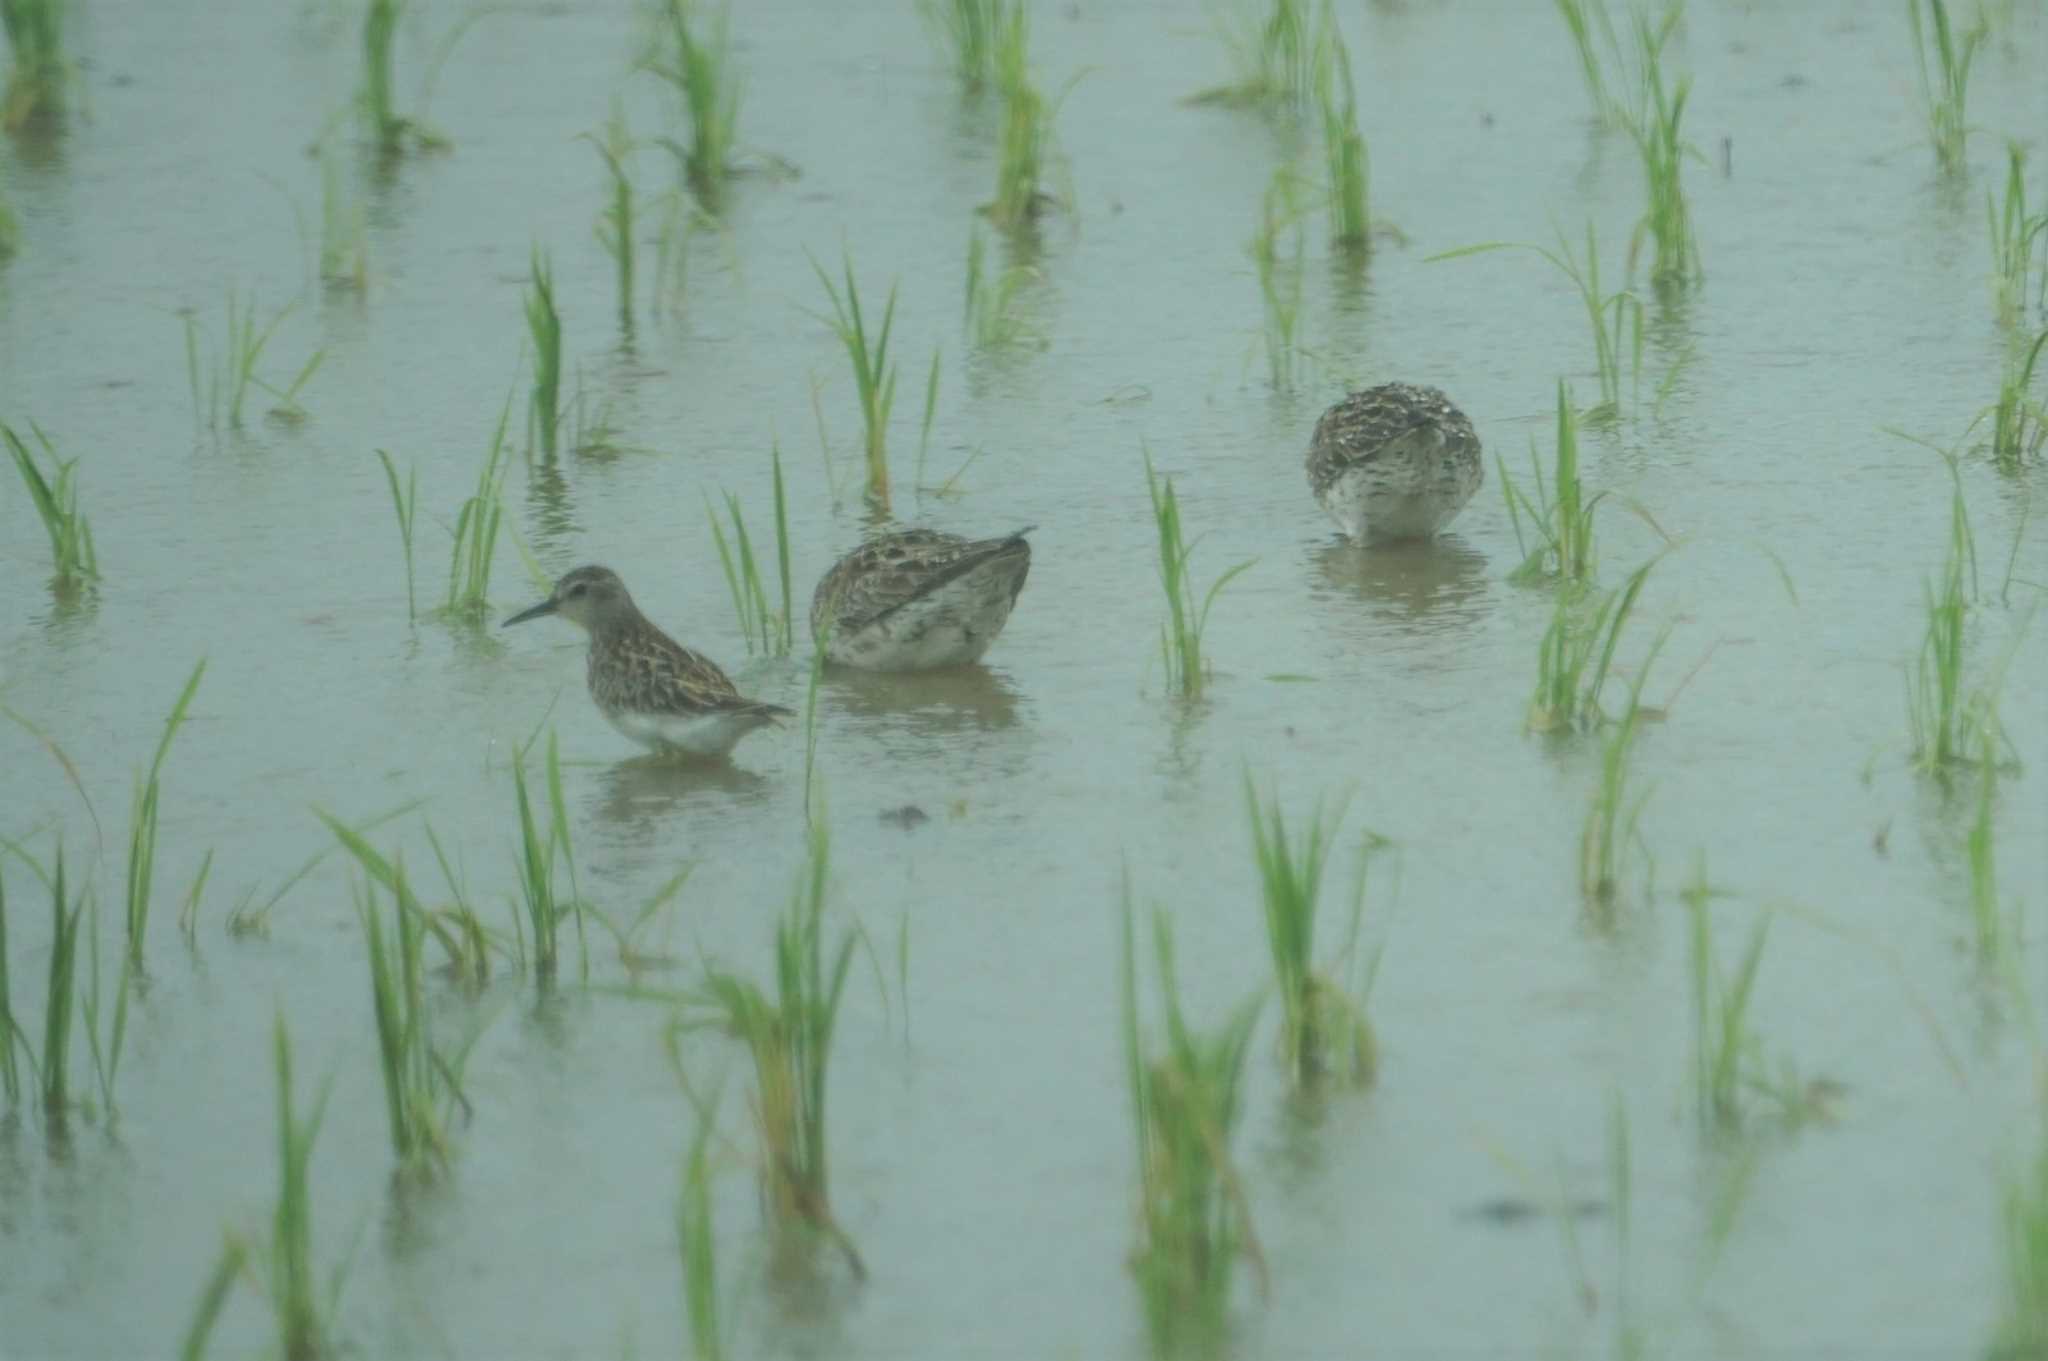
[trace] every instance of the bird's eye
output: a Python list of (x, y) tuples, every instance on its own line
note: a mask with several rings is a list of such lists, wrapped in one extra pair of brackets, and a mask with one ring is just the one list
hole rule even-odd
[(579, 582), (572, 585), (569, 589), (568, 594), (572, 596), (583, 595), (586, 591), (587, 583)]

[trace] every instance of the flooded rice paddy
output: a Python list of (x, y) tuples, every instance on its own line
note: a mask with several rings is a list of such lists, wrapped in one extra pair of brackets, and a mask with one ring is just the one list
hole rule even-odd
[[(54, 934), (33, 857), (97, 898), (102, 1037), (120, 972), (130, 802), (187, 676), (207, 667), (162, 769), (153, 907), (108, 1111), (79, 1019), (68, 1116), (46, 1119), (30, 1079), (0, 1121), (0, 1357), (164, 1356), (182, 1344), (227, 1233), (267, 1264), (278, 1175), (272, 1019), (289, 1023), (301, 1108), (332, 1082), (310, 1169), (311, 1253), (341, 1352), (386, 1357), (674, 1355), (690, 1347), (676, 1209), (696, 1116), (670, 1058), (666, 1007), (623, 993), (694, 986), (708, 962), (768, 981), (774, 929), (805, 863), (807, 763), (833, 850), (826, 933), (862, 924), (829, 1067), (832, 1209), (870, 1273), (779, 1255), (757, 1193), (746, 1051), (711, 1034), (676, 1049), (694, 1084), (726, 1089), (710, 1177), (722, 1320), (734, 1356), (1136, 1357), (1149, 1343), (1134, 1273), (1138, 1170), (1119, 1012), (1120, 880), (1172, 916), (1185, 1009), (1204, 1028), (1271, 979), (1242, 781), (1276, 791), (1294, 819), (1349, 792), (1325, 894), (1322, 958), (1337, 954), (1355, 847), (1379, 834), (1362, 924), (1379, 1079), (1308, 1102), (1290, 1094), (1269, 996), (1249, 1051), (1235, 1157), (1269, 1281), (1239, 1275), (1221, 1347), (1239, 1356), (1983, 1355), (2006, 1312), (2005, 1183), (2038, 1156), (2048, 865), (2048, 621), (2027, 626), (2048, 580), (2043, 461), (1972, 453), (2016, 329), (1993, 312), (1983, 198), (2004, 183), (2004, 136), (2032, 140), (2035, 196), (2048, 181), (2048, 15), (2007, 4), (1973, 68), (1966, 167), (1937, 171), (1901, 7), (1692, 0), (1665, 59), (1694, 78), (1684, 124), (1702, 283), (1644, 298), (1641, 395), (1579, 437), (1604, 589), (1665, 548), (1621, 637), (1608, 709), (1643, 687), (1629, 786), (1646, 799), (1612, 905), (1588, 907), (1578, 865), (1606, 737), (1525, 730), (1557, 586), (1509, 580), (1522, 557), (1497, 474), (1437, 541), (1364, 550), (1342, 543), (1310, 498), (1300, 463), (1315, 417), (1349, 387), (1398, 379), (1443, 387), (1526, 486), (1531, 440), (1549, 467), (1556, 381), (1597, 394), (1586, 315), (1568, 280), (1532, 254), (1432, 255), (1598, 227), (1605, 287), (1619, 288), (1644, 176), (1627, 132), (1594, 128), (1574, 50), (1549, 5), (1341, 4), (1379, 223), (1369, 261), (1335, 250), (1311, 195), (1293, 381), (1273, 383), (1252, 237), (1276, 166), (1323, 173), (1314, 123), (1185, 99), (1232, 74), (1197, 6), (1086, 1), (1035, 7), (1032, 63), (1057, 112), (1056, 207), (1018, 244), (976, 215), (994, 187), (1001, 101), (966, 97), (909, 3), (735, 6), (740, 176), (688, 244), (679, 307), (650, 308), (672, 104), (633, 63), (641, 25), (628, 4), (412, 8), (397, 41), (403, 108), (456, 26), (423, 120), (450, 145), (384, 165), (341, 124), (337, 195), (361, 208), (364, 288), (321, 285), (321, 137), (360, 84), (358, 6), (238, 3), (70, 7), (71, 117), (0, 147), (21, 249), (0, 268), (0, 419), (73, 457), (101, 580), (54, 592), (44, 529), (19, 479), (0, 492), (0, 851), (13, 1011), (38, 1053)], [(580, 638), (562, 624), (492, 627), (585, 561), (617, 569), (651, 618), (762, 698), (806, 710), (810, 655), (749, 656), (705, 516), (729, 489), (772, 545), (771, 446), (784, 463), (796, 603), (867, 527), (855, 386), (811, 257), (894, 307), (893, 518), (981, 536), (1035, 523), (1032, 576), (985, 666), (926, 676), (823, 675), (814, 719), (748, 737), (727, 766), (686, 769), (641, 758), (588, 702)], [(441, 904), (429, 824), (488, 929), (511, 937), (520, 887), (512, 762), (527, 741), (539, 814), (551, 731), (580, 895), (622, 925), (686, 864), (690, 877), (623, 952), (591, 916), (547, 987), (499, 955), (481, 988), (430, 972), (426, 1003), (444, 1037), (480, 1024), (444, 1176), (396, 1180), (351, 863), (314, 810), (362, 825)], [(1997, 944), (1971, 912), (1979, 772), (1917, 766), (1904, 694), (1950, 534), (1951, 477), (1940, 456), (1887, 430), (1954, 447), (1978, 563), (1964, 628), (1966, 688), (1998, 673), (2011, 766), (1992, 786)], [(1764, 1079), (1732, 1129), (1702, 1122), (1687, 898), (1699, 856), (1723, 975), (1770, 916), (1747, 1019)], [(1203, 640), (1214, 672), (1199, 702), (1168, 693), (1145, 451), (1178, 490), (1199, 589), (1239, 561)], [(184, 319), (219, 346), (231, 295), (285, 315), (259, 365), (276, 388), (321, 354), (289, 420), (258, 390), (239, 427), (195, 419)], [(483, 622), (440, 618), (450, 534), (510, 400), (503, 523)], [(528, 279), (545, 248), (585, 439), (527, 457)], [(630, 331), (595, 224), (610, 190), (591, 143), (616, 96), (640, 137), (641, 274)], [(968, 239), (1019, 275), (1020, 344), (976, 347), (961, 325)], [(277, 1330), (254, 1266), (229, 1292), (210, 1354), (264, 1355)], [(417, 620), (379, 448), (417, 476)], [(178, 911), (210, 852), (189, 938)]]

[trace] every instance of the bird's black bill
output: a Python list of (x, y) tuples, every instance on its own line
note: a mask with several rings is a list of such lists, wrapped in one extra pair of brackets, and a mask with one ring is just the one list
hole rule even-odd
[(507, 627), (556, 612), (558, 605), (553, 599), (543, 601), (504, 620), (500, 627)]

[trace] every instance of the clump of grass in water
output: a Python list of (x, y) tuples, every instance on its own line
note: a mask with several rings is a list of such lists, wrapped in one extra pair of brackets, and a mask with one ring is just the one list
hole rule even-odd
[(1631, 262), (1646, 233), (1653, 246), (1650, 280), (1659, 286), (1682, 287), (1697, 282), (1702, 276), (1698, 245), (1682, 183), (1683, 158), (1698, 152), (1681, 139), (1680, 126), (1692, 79), (1682, 76), (1667, 94), (1662, 65), (1662, 49), (1671, 24), (1655, 25), (1639, 13), (1635, 21), (1642, 66), (1642, 110), (1630, 127), (1644, 167), (1648, 204), (1631, 243)]
[(641, 64), (672, 87), (681, 113), (690, 128), (687, 148), (674, 139), (663, 139), (681, 163), (686, 183), (706, 212), (717, 213), (722, 204), (725, 185), (732, 172), (731, 157), (735, 142), (740, 83), (732, 67), (728, 9), (721, 9), (706, 39), (689, 0), (667, 0), (661, 10), (656, 35)]
[(887, 355), (898, 290), (893, 283), (877, 334), (869, 334), (849, 256), (843, 258), (844, 295), (813, 258), (811, 263), (833, 306), (833, 318), (828, 322), (846, 350), (853, 370), (863, 423), (867, 476), (866, 492), (868, 499), (886, 510), (891, 499), (887, 447), (887, 428), (896, 388), (897, 368)]
[(1144, 466), (1158, 541), (1161, 583), (1169, 606), (1168, 621), (1162, 626), (1161, 653), (1169, 689), (1184, 700), (1199, 698), (1210, 674), (1202, 643), (1208, 617), (1219, 593), (1229, 582), (1252, 565), (1250, 559), (1229, 568), (1199, 597), (1188, 570), (1194, 544), (1184, 540), (1179, 503), (1171, 477), (1156, 476), (1147, 448), (1144, 454)]
[(2025, 460), (2038, 456), (2048, 440), (2048, 409), (2030, 393), (2044, 349), (2048, 347), (2048, 327), (2029, 341), (2009, 345), (1998, 398), (1990, 410), (1992, 421), (1991, 453), (2000, 467), (2008, 471), (2016, 470)]
[(718, 1107), (717, 1092), (698, 1108), (698, 1123), (683, 1165), (682, 1185), (677, 1208), (677, 1224), (682, 1256), (684, 1298), (693, 1352), (699, 1361), (721, 1361), (726, 1353), (719, 1321), (715, 1229), (710, 1185), (708, 1152)]
[(502, 487), (505, 474), (504, 445), (510, 407), (509, 394), (479, 474), (476, 490), (461, 506), (454, 528), (448, 593), (443, 612), (453, 617), (475, 620), (488, 610), (488, 589), (503, 512)]
[(4, 860), (0, 860), (0, 1094), (10, 1109), (18, 1105), (21, 1098), (20, 1058), (25, 1057), (32, 1068), (35, 1059), (24, 1031), (12, 1014), (11, 979), (7, 942), (7, 922)]
[(1305, 110), (1316, 93), (1320, 75), (1329, 59), (1329, 40), (1335, 30), (1328, 4), (1312, 19), (1309, 0), (1271, 0), (1262, 15), (1245, 0), (1240, 0), (1235, 9), (1218, 15), (1218, 35), (1237, 68), (1237, 78), (1230, 84), (1198, 92), (1189, 102), (1246, 106), (1267, 105)]
[(256, 370), (269, 341), (296, 304), (288, 304), (259, 326), (257, 304), (253, 296), (244, 303), (231, 287), (227, 300), (224, 347), (217, 351), (204, 343), (195, 315), (185, 315), (184, 336), (189, 385), (197, 418), (210, 429), (220, 430), (223, 417), (235, 429), (242, 425), (244, 408), (250, 388), (260, 388), (278, 401), (271, 415), (295, 421), (307, 415), (297, 398), (325, 358), (324, 348), (315, 351), (288, 385), (280, 389), (258, 376)]
[(17, 251), (19, 243), (19, 224), (6, 195), (4, 173), (0, 173), (0, 262), (4, 262)]
[(1454, 249), (1428, 257), (1426, 263), (1501, 250), (1527, 250), (1543, 257), (1572, 282), (1585, 309), (1593, 338), (1601, 402), (1582, 414), (1588, 424), (1604, 424), (1618, 419), (1621, 413), (1623, 358), (1626, 352), (1632, 389), (1639, 388), (1643, 353), (1643, 314), (1641, 300), (1625, 286), (1608, 295), (1601, 290), (1597, 237), (1590, 219), (1587, 224), (1584, 261), (1579, 259), (1560, 229), (1556, 251), (1528, 243), (1490, 242)]
[[(533, 959), (537, 976), (548, 981), (556, 975), (558, 960), (557, 930), (563, 918), (575, 915), (582, 971), (588, 973), (587, 949), (568, 820), (562, 788), (556, 739), (550, 732), (545, 771), (550, 819), (545, 835), (539, 829), (528, 790), (523, 753), (512, 763), (520, 836), (517, 866), (521, 902), (533, 940)], [(557, 883), (557, 861), (567, 867), (568, 893), (565, 899)]]
[(385, 473), (401, 538), (405, 568), (409, 620), (416, 618), (416, 607), (413, 536), (417, 502), (417, 465), (409, 468), (405, 485), (401, 488), (393, 460), (387, 451), (379, 449), (376, 453)]
[(1013, 232), (1028, 227), (1052, 199), (1040, 186), (1052, 153), (1051, 117), (1056, 105), (1049, 105), (1030, 77), (1028, 8), (1019, 0), (998, 17), (994, 60), (997, 82), (1004, 101), (1004, 118), (999, 146), (996, 195), (986, 212), (1000, 229)]
[(1639, 819), (1651, 791), (1635, 793), (1630, 782), (1630, 763), (1641, 720), (1638, 700), (1642, 676), (1649, 669), (1647, 660), (1632, 689), (1627, 709), (1608, 734), (1601, 753), (1600, 778), (1582, 830), (1580, 861), (1580, 885), (1583, 898), (1599, 923), (1610, 926), (1619, 894), (1625, 856), (1631, 847), (1640, 848)]
[(1527, 723), (1532, 732), (1588, 731), (1607, 720), (1599, 698), (1611, 670), (1620, 636), (1632, 614), (1646, 578), (1662, 554), (1637, 568), (1618, 589), (1601, 597), (1588, 614), (1577, 591), (1559, 590), (1552, 620), (1540, 644), (1538, 684), (1530, 705)]
[(1556, 0), (1556, 6), (1572, 38), (1596, 123), (1611, 127), (1624, 125), (1627, 120), (1626, 110), (1610, 94), (1602, 71), (1603, 61), (1596, 44), (1596, 36), (1604, 39), (1610, 59), (1620, 67), (1620, 44), (1615, 27), (1604, 0)]
[(274, 1217), (269, 1283), (271, 1300), (277, 1323), (280, 1349), (288, 1361), (309, 1361), (327, 1351), (325, 1312), (318, 1301), (312, 1258), (312, 1215), (310, 1185), (310, 1159), (332, 1085), (324, 1083), (308, 1118), (302, 1122), (295, 1117), (290, 1037), (281, 1010), (274, 1024), (274, 1054), (278, 1088), (277, 1106), (280, 1186)]
[(203, 658), (195, 667), (168, 716), (146, 780), (138, 782), (134, 796), (125, 890), (125, 916), (127, 932), (127, 969), (140, 973), (143, 967), (143, 951), (150, 906), (156, 843), (161, 771), (172, 742), (183, 723), (207, 666)]
[(1978, 594), (1975, 547), (1961, 486), (1959, 467), (1952, 457), (1948, 461), (1952, 482), (1949, 544), (1939, 576), (1927, 582), (1924, 593), (1927, 622), (1919, 652), (1906, 677), (1908, 715), (1915, 759), (1922, 767), (1944, 777), (1955, 764), (1967, 759), (1972, 746), (1982, 737), (1997, 746), (2004, 736), (1996, 714), (1996, 677), (1966, 695), (1964, 688), (1965, 629), (1970, 599)]
[[(1360, 1085), (1371, 1083), (1377, 1069), (1377, 1046), (1360, 999), (1316, 966), (1314, 942), (1317, 911), (1330, 840), (1343, 817), (1342, 803), (1327, 818), (1319, 801), (1311, 815), (1307, 831), (1298, 845), (1291, 840), (1277, 796), (1263, 805), (1247, 773), (1245, 794), (1261, 881), (1263, 909), (1269, 947), (1283, 1010), (1282, 1049), (1291, 1079), (1300, 1090), (1313, 1090), (1332, 1072)], [(1351, 935), (1354, 940), (1363, 905), (1363, 875), (1352, 905)]]
[(530, 286), (523, 306), (535, 353), (534, 376), (530, 394), (528, 424), (529, 450), (537, 446), (549, 460), (556, 455), (560, 427), (561, 323), (554, 302), (551, 267), (546, 254), (536, 246), (531, 255)]
[[(1924, 114), (1939, 167), (1947, 173), (1962, 170), (1966, 154), (1968, 84), (1974, 56), (1988, 32), (1981, 18), (1958, 38), (1943, 0), (1907, 0)], [(1928, 30), (1933, 32), (1933, 67), (1930, 72)]]
[[(1328, 186), (1331, 238), (1334, 244), (1357, 253), (1369, 251), (1371, 243), (1368, 148), (1358, 126), (1354, 84), (1347, 46), (1332, 25), (1330, 41), (1331, 62), (1317, 85)], [(1341, 90), (1341, 104), (1334, 96)]]
[(41, 427), (31, 424), (31, 432), (54, 471), (54, 477), (44, 471), (35, 454), (11, 427), (0, 423), (0, 440), (5, 442), (51, 544), (55, 587), (65, 592), (100, 577), (89, 523), (78, 507), (78, 491), (75, 477), (76, 459), (60, 459)]
[(1693, 1085), (1700, 1124), (1710, 1129), (1731, 1130), (1741, 1126), (1747, 1108), (1744, 1095), (1753, 1085), (1753, 1071), (1760, 1060), (1760, 1041), (1748, 1024), (1748, 1012), (1770, 925), (1769, 916), (1758, 919), (1733, 977), (1724, 976), (1716, 959), (1709, 906), (1711, 898), (1727, 895), (1709, 885), (1703, 857), (1697, 859), (1693, 876), (1681, 893), (1690, 922), (1689, 953), (1695, 1041)]
[(939, 48), (967, 92), (977, 93), (995, 76), (997, 40), (1005, 17), (1005, 0), (919, 0), (918, 9)]
[(615, 262), (618, 288), (618, 307), (621, 329), (632, 330), (635, 262), (635, 193), (626, 164), (636, 149), (622, 108), (615, 99), (601, 138), (594, 134), (585, 134), (605, 163), (610, 185), (610, 199), (596, 227), (598, 240)]
[[(1576, 433), (1577, 426), (1569, 385), (1560, 379), (1557, 392), (1555, 465), (1551, 483), (1547, 486), (1531, 440), (1530, 458), (1536, 496), (1533, 500), (1513, 481), (1503, 460), (1496, 457), (1503, 490), (1523, 560), (1509, 578), (1519, 581), (1547, 578), (1574, 584), (1586, 581), (1592, 574), (1594, 559), (1593, 520), (1604, 491), (1587, 498), (1578, 475)], [(1525, 512), (1540, 539), (1532, 550), (1523, 537), (1522, 522)]]
[[(2028, 285), (2035, 271), (2032, 264), (2037, 244), (2048, 242), (2048, 210), (2029, 213), (2024, 172), (2025, 153), (2017, 141), (2008, 140), (2008, 171), (2002, 203), (1987, 190), (1987, 215), (1992, 252), (1994, 293), (1998, 318), (2008, 324), (2020, 322), (2025, 313)], [(2048, 249), (2043, 250), (2042, 291), (2048, 297)]]
[(1127, 876), (1122, 894), (1120, 994), (1127, 1081), (1131, 1098), (1139, 1168), (1140, 1238), (1132, 1261), (1154, 1338), (1169, 1345), (1217, 1336), (1224, 1319), (1237, 1258), (1248, 1260), (1263, 1288), (1267, 1276), (1243, 1186), (1229, 1151), (1241, 1108), (1241, 1087), (1246, 1054), (1262, 998), (1257, 993), (1235, 1008), (1214, 1032), (1198, 1033), (1189, 1026), (1180, 1004), (1170, 922), (1162, 912), (1153, 914), (1153, 941), (1165, 1043), (1155, 1052), (1146, 1041), (1139, 1019), (1134, 917)]
[(1262, 333), (1269, 366), (1269, 380), (1276, 391), (1293, 388), (1297, 358), (1299, 319), (1303, 296), (1304, 248), (1301, 224), (1303, 216), (1299, 180), (1288, 166), (1277, 169), (1262, 198), (1260, 225), (1247, 247), (1256, 267), (1261, 292), (1264, 324)]
[(0, 127), (12, 132), (39, 123), (53, 123), (63, 112), (67, 65), (63, 52), (62, 27), (69, 0), (0, 0), (0, 30), (5, 32), (11, 57), (4, 93), (0, 93)]
[(810, 823), (808, 864), (792, 901), (775, 931), (775, 994), (772, 998), (750, 979), (712, 967), (694, 1000), (695, 1016), (686, 1015), (678, 1024), (685, 1030), (717, 1028), (746, 1044), (755, 1069), (754, 1118), (760, 1144), (764, 1201), (777, 1225), (805, 1225), (828, 1238), (842, 1251), (857, 1278), (867, 1274), (857, 1249), (833, 1216), (829, 1194), (827, 1123), (828, 1075), (835, 1024), (857, 936), (850, 930), (842, 932), (827, 963), (822, 922), (829, 869), (829, 837), (821, 816)]
[(778, 443), (772, 448), (772, 460), (777, 560), (781, 593), (781, 612), (772, 609), (737, 495), (723, 493), (733, 535), (728, 539), (715, 510), (707, 504), (706, 514), (748, 651), (786, 657), (791, 650), (793, 635), (792, 583), (786, 495)]

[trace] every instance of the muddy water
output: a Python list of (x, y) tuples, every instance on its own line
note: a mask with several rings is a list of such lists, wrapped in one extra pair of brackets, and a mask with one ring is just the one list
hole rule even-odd
[[(2030, 1148), (2035, 1014), (1986, 983), (1970, 960), (1962, 841), (1971, 810), (1908, 768), (1900, 674), (1947, 528), (1941, 463), (1879, 427), (1952, 442), (1997, 383), (1980, 196), (2003, 161), (1987, 132), (1961, 189), (1936, 181), (1917, 126), (1909, 35), (1894, 11), (1696, 3), (1675, 51), (1697, 80), (1687, 126), (1709, 161), (1687, 169), (1709, 278), (1695, 297), (1652, 310), (1649, 382), (1689, 355), (1662, 405), (1586, 442), (1586, 480), (1642, 505), (1682, 545), (1653, 574), (1625, 666), (1667, 627), (1637, 760), (1655, 876), (1606, 932), (1584, 919), (1574, 861), (1596, 757), (1521, 733), (1549, 596), (1505, 580), (1518, 554), (1495, 484), (1430, 548), (1368, 553), (1340, 546), (1308, 498), (1298, 460), (1315, 414), (1351, 380), (1442, 384), (1518, 468), (1563, 375), (1591, 390), (1590, 347), (1568, 286), (1529, 257), (1424, 262), (1435, 251), (1598, 223), (1615, 271), (1641, 192), (1630, 146), (1589, 131), (1571, 50), (1546, 7), (1345, 6), (1379, 214), (1406, 234), (1358, 274), (1329, 259), (1310, 224), (1302, 380), (1279, 396), (1266, 385), (1249, 238), (1267, 176), (1295, 139), (1251, 116), (1177, 103), (1227, 70), (1187, 7), (1085, 4), (1041, 11), (1034, 43), (1049, 88), (1084, 70), (1059, 115), (1077, 212), (1048, 220), (1026, 306), (1044, 349), (969, 360), (958, 321), (968, 227), (993, 178), (990, 112), (961, 107), (910, 9), (805, 5), (740, 16), (744, 147), (802, 172), (739, 183), (724, 234), (696, 240), (684, 313), (619, 334), (589, 130), (621, 88), (643, 133), (658, 126), (622, 6), (493, 10), (454, 49), (428, 112), (455, 149), (362, 181), (371, 254), (366, 298), (307, 287), (319, 176), (303, 152), (350, 89), (356, 36), (340, 6), (84, 7), (74, 34), (89, 111), (54, 148), (4, 150), (25, 249), (0, 275), (0, 412), (74, 453), (106, 580), (84, 603), (52, 602), (40, 529), (18, 487), (0, 496), (0, 685), (75, 761), (106, 840), (40, 743), (0, 727), (0, 835), (92, 863), (101, 898), (118, 901), (126, 794), (193, 662), (209, 671), (166, 772), (157, 911), (112, 1122), (75, 1120), (59, 1142), (26, 1110), (0, 1126), (0, 1350), (10, 1357), (162, 1355), (180, 1335), (224, 1229), (260, 1230), (272, 1193), (271, 1016), (289, 1016), (306, 1084), (334, 1075), (314, 1171), (319, 1259), (351, 1259), (340, 1331), (370, 1355), (660, 1355), (684, 1344), (672, 1202), (689, 1121), (650, 1008), (575, 987), (437, 994), (449, 1027), (486, 1015), (455, 1172), (429, 1194), (394, 1192), (350, 882), (331, 858), (284, 898), (259, 937), (223, 930), (243, 894), (267, 897), (326, 842), (314, 805), (357, 819), (424, 799), (382, 835), (424, 867), (428, 817), (495, 924), (513, 887), (509, 751), (543, 723), (559, 733), (582, 883), (617, 912), (696, 865), (654, 944), (758, 972), (802, 854), (802, 734), (752, 737), (729, 771), (687, 775), (642, 764), (589, 707), (569, 630), (412, 626), (377, 447), (419, 467), (421, 601), (439, 599), (446, 535), (522, 363), (520, 292), (532, 243), (551, 248), (571, 361), (630, 449), (509, 478), (508, 514), (547, 573), (595, 559), (621, 571), (651, 615), (770, 699), (801, 702), (804, 662), (748, 661), (703, 524), (703, 499), (729, 487), (764, 518), (770, 441), (785, 451), (800, 594), (859, 533), (853, 396), (808, 261), (850, 251), (871, 296), (900, 279), (899, 515), (972, 532), (1039, 524), (1032, 581), (984, 671), (929, 681), (828, 680), (817, 749), (835, 842), (836, 910), (867, 925), (891, 999), (860, 966), (832, 1070), (834, 1198), (874, 1277), (790, 1283), (770, 1272), (747, 1175), (720, 1179), (719, 1238), (742, 1355), (1137, 1355), (1144, 1335), (1130, 1278), (1132, 1152), (1117, 1049), (1114, 932), (1118, 872), (1175, 913), (1190, 1008), (1212, 1016), (1264, 977), (1241, 772), (1275, 780), (1292, 807), (1351, 789), (1346, 833), (1390, 836), (1366, 931), (1386, 948), (1372, 1007), (1386, 1053), (1380, 1085), (1304, 1119), (1258, 1047), (1240, 1150), (1273, 1282), (1237, 1310), (1244, 1355), (1597, 1353), (1632, 1321), (1669, 1355), (1796, 1350), (1969, 1354), (1998, 1310), (1997, 1172)], [(1696, 851), (1709, 861), (1725, 954), (1777, 908), (1754, 1015), (1769, 1053), (1842, 1087), (1833, 1123), (1729, 1144), (1696, 1132), (1681, 880)], [(2039, 469), (2008, 478), (1975, 460), (1962, 471), (1987, 578), (1971, 665), (2013, 654), (2004, 717), (2027, 772), (1999, 786), (2000, 883), (2036, 913), (2048, 875), (2048, 718), (2027, 679), (2048, 669), (2048, 630), (2018, 631), (2048, 565)], [(195, 433), (177, 312), (216, 328), (231, 284), (292, 311), (273, 341), (277, 376), (323, 347), (304, 422)], [(1256, 558), (1214, 613), (1211, 698), (1191, 713), (1162, 698), (1141, 446), (1178, 479), (1202, 577)], [(2037, 139), (2048, 126), (2048, 25), (2030, 11), (1978, 63), (1971, 121)], [(38, 1016), (49, 933), (30, 874), (6, 863), (17, 1010)], [(1606, 1207), (1579, 1224), (1589, 1295), (1551, 1222), (1487, 1213), (1560, 1188)], [(1627, 1111), (1633, 1166), (1626, 1291), (1619, 1288), (1606, 1133), (1614, 1099)], [(1602, 519), (1602, 577), (1613, 584), (1659, 541), (1622, 512)], [(922, 481), (960, 494), (914, 494), (918, 407), (934, 345), (943, 381)], [(222, 1354), (265, 1346), (266, 1314), (245, 1290), (222, 1322)], [(210, 847), (216, 855), (193, 947), (175, 935), (175, 900)], [(536, 591), (508, 544), (492, 592), (505, 613)], [(410, 20), (403, 88), (455, 15)], [(735, 1053), (706, 1044), (691, 1062), (740, 1086)], [(625, 981), (614, 951), (593, 936), (592, 981)], [(908, 937), (907, 1041), (892, 942)]]

